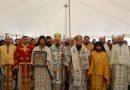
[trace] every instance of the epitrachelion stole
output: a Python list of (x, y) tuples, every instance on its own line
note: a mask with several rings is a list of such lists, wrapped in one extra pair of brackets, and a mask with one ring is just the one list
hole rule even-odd
[(45, 89), (46, 85), (46, 80), (45, 82), (46, 78), (45, 80), (46, 76), (45, 77), (46, 74), (46, 70), (44, 70), (48, 68), (45, 68), (47, 56), (47, 52), (43, 51), (35, 51), (33, 55), (34, 65), (34, 90), (47, 90)]

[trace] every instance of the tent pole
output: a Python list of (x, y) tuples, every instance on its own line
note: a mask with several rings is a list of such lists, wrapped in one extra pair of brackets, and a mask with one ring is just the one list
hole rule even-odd
[(18, 36), (16, 33), (16, 38), (17, 40), (17, 36)]
[(9, 33), (6, 33), (6, 37), (8, 34)]
[(70, 0), (68, 0), (69, 8), (69, 36), (71, 39), (71, 11), (70, 4)]
[(68, 5), (66, 3), (64, 7), (65, 7), (65, 38), (67, 38), (67, 20), (68, 22), (67, 17), (67, 9)]

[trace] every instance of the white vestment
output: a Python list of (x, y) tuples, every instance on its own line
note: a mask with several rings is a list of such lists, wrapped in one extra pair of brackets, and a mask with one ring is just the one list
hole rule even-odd
[(123, 44), (122, 45), (116, 44), (118, 45), (115, 45), (112, 47), (111, 56), (110, 64), (112, 68), (112, 85), (111, 83), (112, 87), (112, 90), (128, 90), (128, 67), (130, 66), (130, 62), (129, 64), (130, 60), (129, 47), (127, 45)]
[(64, 88), (64, 66), (63, 66), (65, 58), (64, 57), (64, 46), (62, 45), (56, 46), (56, 44), (54, 44), (50, 47), (51, 51), (52, 57), (53, 71), (54, 75), (55, 82), (54, 80), (53, 90), (60, 90)]
[(87, 86), (86, 71), (89, 67), (89, 62), (88, 57), (90, 54), (89, 55), (89, 51), (83, 44), (80, 51), (77, 50), (76, 45), (75, 45), (71, 47), (71, 54), (72, 60), (68, 58), (66, 58), (65, 64), (66, 66), (70, 66), (71, 67), (70, 71), (70, 75), (69, 80), (70, 78), (69, 82), (70, 80), (69, 85), (69, 90), (85, 90), (87, 89), (86, 84)]
[(51, 70), (52, 68), (52, 58), (50, 48), (49, 48), (45, 46), (44, 48), (40, 48), (40, 46), (38, 46), (34, 48), (32, 53), (31, 64), (34, 64), (35, 63), (33, 59), (33, 53), (36, 51), (43, 51), (47, 52), (47, 61), (46, 59), (47, 62), (46, 63), (47, 67), (39, 67), (35, 66), (37, 67), (34, 66), (34, 74), (33, 72), (34, 76), (34, 90), (52, 90), (52, 87), (50, 78), (51, 74), (53, 77), (52, 73), (53, 74)]

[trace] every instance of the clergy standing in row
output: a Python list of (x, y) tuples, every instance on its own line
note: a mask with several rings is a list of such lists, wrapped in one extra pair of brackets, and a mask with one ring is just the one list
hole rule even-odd
[(14, 63), (14, 54), (16, 47), (12, 44), (11, 43), (11, 37), (10, 36), (6, 36), (5, 39), (5, 44), (1, 46), (0, 47), (0, 65), (3, 69), (3, 72), (2, 72), (4, 76), (2, 77), (4, 77), (3, 80), (2, 85), (3, 83), (2, 90), (14, 90), (14, 85), (13, 76), (12, 72)]
[(45, 38), (44, 36), (40, 36), (36, 47), (33, 49), (31, 62), (32, 66), (33, 72), (32, 71), (34, 82), (34, 88), (30, 90), (52, 90), (51, 79), (52, 76), (53, 78), (52, 67), (52, 59), (51, 52), (49, 47), (45, 46)]
[(112, 48), (111, 53), (111, 57), (110, 64), (112, 68), (112, 81), (111, 86), (112, 84), (112, 90), (128, 90), (128, 76), (127, 78), (128, 74), (128, 67), (130, 67), (130, 57), (129, 48), (128, 46), (124, 44), (124, 40), (123, 36), (119, 35), (121, 36), (118, 36), (118, 44), (114, 45)]
[(61, 42), (61, 34), (60, 33), (56, 33), (54, 36), (54, 42), (52, 46), (50, 47), (52, 55), (52, 61), (53, 67), (54, 79), (55, 81), (53, 86), (53, 90), (63, 90), (64, 86), (64, 64), (63, 66), (64, 62), (64, 58), (65, 60), (64, 55), (64, 48)]
[(90, 52), (83, 44), (82, 40), (82, 36), (78, 35), (74, 38), (75, 40), (75, 44), (71, 47), (70, 54), (70, 58), (66, 58), (65, 64), (68, 68), (69, 74), (69, 86), (70, 84), (69, 89), (70, 90), (85, 90), (88, 88), (86, 87), (87, 83), (86, 72), (89, 68), (89, 58)]
[[(90, 67), (87, 74), (89, 79), (89, 90), (107, 90), (110, 85), (110, 67), (108, 58), (107, 53), (106, 53), (103, 45), (102, 42), (96, 42), (96, 44), (93, 51), (92, 52), (90, 58), (91, 58), (90, 61)], [(116, 89), (111, 89), (114, 90)]]
[(21, 44), (18, 46), (17, 46), (14, 56), (14, 71), (17, 71), (16, 77), (17, 79), (17, 89), (20, 90), (30, 90), (30, 67), (31, 59), (32, 49), (33, 49), (31, 45), (29, 45), (28, 40), (29, 40), (27, 36), (23, 36), (22, 39)]

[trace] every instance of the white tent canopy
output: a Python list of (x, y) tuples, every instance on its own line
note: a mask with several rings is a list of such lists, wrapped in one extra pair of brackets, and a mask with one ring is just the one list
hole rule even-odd
[[(67, 6), (67, 12), (64, 6), (66, 5), (64, 4), (68, 4), (68, 0), (0, 0), (0, 33), (1, 35), (6, 33), (13, 34), (23, 35), (27, 35), (35, 37), (43, 34), (44, 35), (48, 35), (53, 36), (55, 32), (59, 32), (63, 35), (64, 35), (68, 36), (69, 34), (68, 11), (68, 7)], [(127, 36), (130, 36), (130, 8), (130, 0), (70, 0), (71, 18), (71, 35), (74, 36), (78, 34), (84, 35), (95, 36), (102, 36), (100, 35), (110, 36), (119, 34), (123, 34)]]

